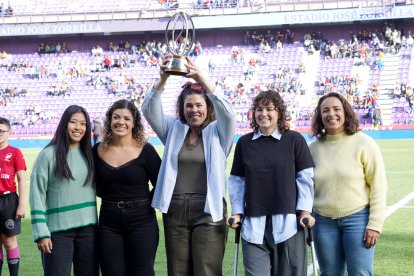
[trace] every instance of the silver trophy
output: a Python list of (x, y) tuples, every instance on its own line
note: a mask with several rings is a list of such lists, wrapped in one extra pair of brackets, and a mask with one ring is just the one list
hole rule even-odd
[(193, 22), (190, 16), (183, 12), (178, 12), (172, 16), (167, 25), (165, 33), (165, 42), (167, 45), (169, 51), (173, 56), (171, 60), (166, 64), (167, 67), (164, 71), (169, 74), (174, 75), (184, 76), (189, 73), (187, 67), (185, 66), (186, 62), (186, 55), (191, 51), (194, 44), (195, 38), (195, 30)]

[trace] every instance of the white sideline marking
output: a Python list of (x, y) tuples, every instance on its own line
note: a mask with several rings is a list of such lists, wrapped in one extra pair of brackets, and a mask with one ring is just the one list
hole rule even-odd
[[(399, 209), (403, 207), (410, 201), (414, 199), (414, 191), (409, 194), (396, 203), (388, 207), (385, 212), (385, 218), (389, 217), (391, 215)], [(312, 263), (308, 265), (307, 270), (307, 275), (313, 275), (313, 267)], [(317, 262), (316, 265), (319, 272), (319, 266)], [(412, 208), (414, 206), (407, 206), (408, 209), (408, 207)]]
[(388, 171), (390, 172), (386, 172), (386, 174), (414, 174), (414, 171)]
[(393, 205), (387, 208), (385, 214), (385, 216), (386, 218), (392, 214), (400, 208), (405, 205), (414, 198), (414, 191), (409, 194)]

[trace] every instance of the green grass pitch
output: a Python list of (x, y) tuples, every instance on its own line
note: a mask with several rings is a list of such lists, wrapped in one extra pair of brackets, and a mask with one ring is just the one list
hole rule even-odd
[[(409, 275), (414, 275), (414, 201), (411, 200), (386, 219), (384, 230), (376, 249), (375, 261), (374, 266), (376, 276)], [(377, 141), (382, 151), (386, 166), (388, 183), (388, 198), (387, 203), (389, 207), (414, 191), (414, 140), (384, 140)], [(18, 236), (18, 240), (21, 254), (20, 275), (27, 276), (39, 276), (43, 274), (41, 263), (40, 255), (35, 244), (32, 240), (29, 212), (29, 206), (27, 202), (27, 218), (23, 219), (22, 224), (22, 233)], [(233, 275), (234, 245), (234, 231), (229, 229), (228, 240), (223, 267), (223, 275)], [(166, 268), (166, 261), (161, 219), (159, 219), (160, 229), (160, 241), (157, 254), (156, 263), (156, 275), (167, 275)], [(24, 149), (23, 151), (28, 165), (27, 180), (28, 187), (31, 169), (34, 161), (40, 149)], [(244, 275), (241, 254), (240, 249), (239, 260), (239, 275)], [(228, 159), (228, 163), (227, 172), (229, 172), (233, 157), (233, 152)], [(3, 275), (8, 275), (6, 263), (3, 268)], [(156, 147), (161, 155), (162, 147)]]

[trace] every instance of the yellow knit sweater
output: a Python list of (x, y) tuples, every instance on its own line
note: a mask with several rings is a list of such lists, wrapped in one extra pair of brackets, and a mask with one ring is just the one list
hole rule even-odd
[(369, 219), (367, 228), (381, 232), (385, 218), (387, 183), (384, 163), (379, 148), (374, 140), (367, 135), (360, 132), (353, 135), (346, 135), (344, 132), (336, 135), (327, 135), (325, 140), (313, 142), (310, 146), (310, 150), (316, 166), (314, 170), (315, 195), (314, 204), (314, 210), (320, 215), (333, 218), (339, 218), (353, 214), (368, 206), (370, 210)]

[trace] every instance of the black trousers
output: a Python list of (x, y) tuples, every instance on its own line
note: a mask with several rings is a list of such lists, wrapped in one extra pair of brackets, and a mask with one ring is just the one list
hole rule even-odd
[[(174, 195), (171, 201), (167, 214), (163, 215), (165, 235), (167, 260), (168, 266), (168, 276), (218, 276), (222, 275), (222, 265), (227, 235), (227, 228), (224, 219), (218, 222), (213, 222), (210, 214), (204, 212), (204, 208), (206, 199), (206, 195), (187, 194), (183, 195)], [(223, 210), (225, 215), (227, 210)]]
[(98, 276), (99, 272), (96, 242), (96, 226), (87, 226), (58, 232), (52, 233), (51, 238), (53, 245), (52, 253), (42, 253), (42, 262), (45, 276), (70, 276), (73, 264), (74, 276)]
[(109, 206), (103, 203), (100, 210), (99, 233), (100, 261), (101, 271), (103, 276), (128, 276), (132, 275), (149, 276), (155, 275), (154, 270), (154, 264), (159, 238), (159, 230), (154, 209), (150, 205), (150, 200), (145, 200), (140, 204), (130, 207), (121, 204), (118, 206)]

